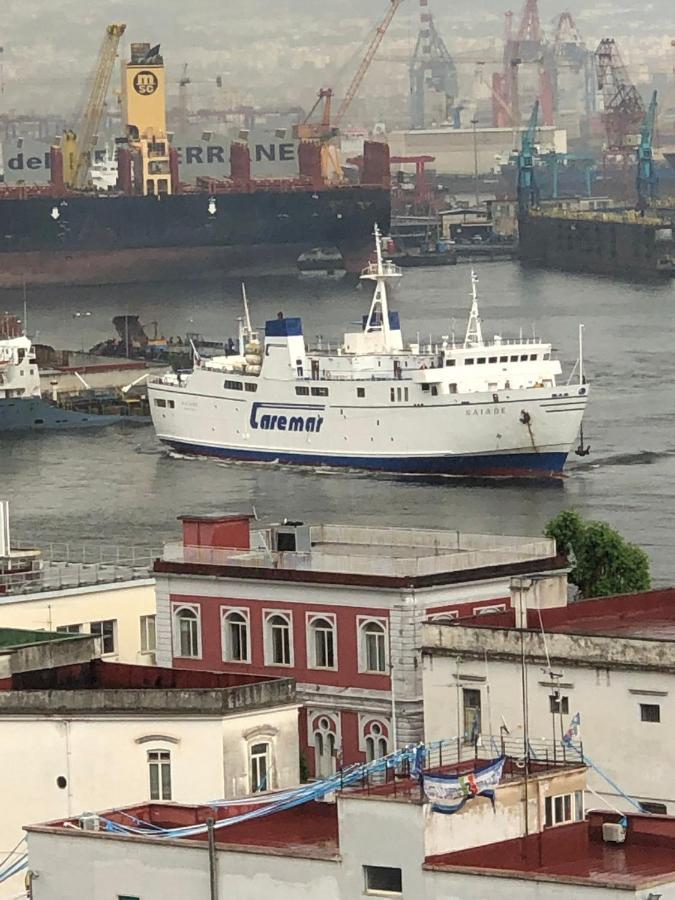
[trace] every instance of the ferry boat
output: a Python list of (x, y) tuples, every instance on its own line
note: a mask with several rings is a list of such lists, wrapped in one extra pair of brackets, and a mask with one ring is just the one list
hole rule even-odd
[(491, 341), (483, 339), (478, 307), (477, 278), (472, 271), (472, 300), (465, 340), (458, 344), (446, 337), (437, 345), (404, 344), (399, 317), (388, 305), (387, 284), (401, 277), (401, 269), (383, 258), (380, 234), (375, 228), (376, 260), (363, 269), (361, 279), (374, 283), (373, 299), (360, 331), (348, 332), (339, 348), (307, 350), (299, 317), (267, 320), (262, 339), (252, 327), (245, 295), (240, 344), (245, 354), (202, 359), (196, 353), (191, 373), (171, 373), (148, 383), (152, 419), (160, 441), (179, 452), (242, 460), (358, 468), (399, 473), (498, 476), (560, 475), (580, 429), (589, 394), (580, 357), (574, 383), (558, 385), (562, 364), (552, 357), (552, 345), (535, 338), (507, 340), (498, 335)]
[(99, 427), (118, 423), (123, 416), (119, 413), (108, 414), (98, 411), (69, 409), (59, 405), (57, 401), (44, 399), (41, 394), (40, 375), (31, 339), (19, 331), (18, 324), (14, 319), (14, 326), (9, 328), (6, 320), (0, 331), (0, 441), (5, 433)]

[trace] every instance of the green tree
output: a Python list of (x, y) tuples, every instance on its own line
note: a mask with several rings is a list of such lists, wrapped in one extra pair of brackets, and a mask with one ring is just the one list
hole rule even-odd
[(647, 590), (651, 587), (650, 561), (645, 551), (624, 539), (615, 529), (603, 522), (587, 522), (574, 510), (564, 510), (547, 524), (545, 531), (546, 537), (555, 538), (558, 551), (567, 555), (572, 566), (569, 576), (570, 582), (578, 587), (582, 597), (587, 598), (599, 596), (630, 593)]

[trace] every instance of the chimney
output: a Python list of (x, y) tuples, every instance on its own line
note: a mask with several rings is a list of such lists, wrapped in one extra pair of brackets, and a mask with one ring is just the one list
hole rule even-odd
[(195, 547), (217, 549), (237, 549), (246, 550), (250, 549), (250, 515), (225, 515), (195, 516), (186, 515), (178, 517), (183, 527), (183, 547)]

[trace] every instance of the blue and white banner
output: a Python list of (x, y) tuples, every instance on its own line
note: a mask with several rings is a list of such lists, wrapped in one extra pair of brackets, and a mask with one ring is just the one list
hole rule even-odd
[(563, 737), (563, 741), (565, 744), (569, 744), (579, 739), (581, 722), (579, 711), (573, 717), (567, 730)]
[(448, 814), (456, 812), (460, 809), (471, 799), (478, 796), (488, 797), (494, 803), (494, 789), (500, 782), (502, 776), (505, 758), (501, 757), (492, 763), (473, 772), (462, 775), (423, 775), (423, 787), (426, 798), (431, 802), (433, 811)]

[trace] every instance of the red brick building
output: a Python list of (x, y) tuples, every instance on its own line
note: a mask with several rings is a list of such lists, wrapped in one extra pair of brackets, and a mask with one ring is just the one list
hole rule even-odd
[(329, 773), (340, 759), (346, 764), (386, 754), (398, 746), (422, 738), (423, 726), (421, 677), (417, 632), (426, 618), (452, 619), (510, 608), (514, 589), (542, 607), (566, 603), (566, 561), (557, 556), (553, 540), (464, 534), (454, 532), (291, 523), (261, 527), (246, 516), (182, 517), (182, 542), (167, 545), (162, 559), (154, 564), (157, 581), (157, 664), (213, 670), (238, 668), (251, 673), (295, 678), (303, 707), (300, 739), (312, 774)]

